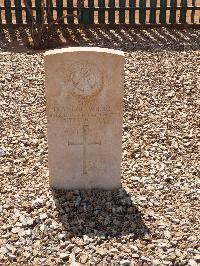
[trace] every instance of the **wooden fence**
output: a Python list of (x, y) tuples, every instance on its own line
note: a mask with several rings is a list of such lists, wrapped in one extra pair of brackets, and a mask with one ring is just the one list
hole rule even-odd
[[(71, 16), (65, 18), (58, 23), (75, 24), (145, 24), (200, 24), (200, 0), (84, 0), (46, 0), (50, 5), (50, 10), (53, 18), (61, 18), (64, 14), (75, 15), (75, 17)], [(31, 21), (30, 10), (24, 5), (22, 0), (0, 0), (0, 24), (29, 24)], [(33, 13), (38, 23), (42, 23), (42, 15), (41, 0), (26, 0)], [(52, 17), (48, 17), (48, 21), (50, 21)]]

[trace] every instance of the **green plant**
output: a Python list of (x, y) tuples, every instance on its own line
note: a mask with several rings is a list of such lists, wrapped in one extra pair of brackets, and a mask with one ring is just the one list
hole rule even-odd
[(81, 7), (83, 3), (84, 0), (79, 0), (78, 3), (77, 8), (78, 6), (78, 11), (77, 15), (73, 14), (69, 14), (63, 15), (63, 16), (56, 19), (53, 18), (52, 10), (51, 8), (50, 1), (41, 0), (41, 17), (42, 19), (40, 23), (38, 23), (34, 15), (33, 16), (33, 11), (32, 7), (30, 7), (27, 1), (28, 0), (23, 0), (25, 6), (30, 15), (31, 19), (31, 29), (30, 31), (32, 40), (31, 47), (35, 49), (39, 49), (48, 48), (50, 45), (54, 40), (54, 29), (55, 24), (59, 23), (65, 19), (63, 18), (69, 17), (73, 17), (80, 18), (81, 14)]

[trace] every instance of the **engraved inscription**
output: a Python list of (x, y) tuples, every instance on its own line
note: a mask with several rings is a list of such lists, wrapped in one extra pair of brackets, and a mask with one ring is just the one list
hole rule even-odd
[(73, 65), (70, 72), (69, 69), (67, 73), (66, 74), (66, 79), (67, 87), (71, 90), (73, 94), (80, 96), (87, 97), (85, 96), (90, 96), (98, 94), (103, 87), (103, 75), (101, 71), (99, 69), (96, 64), (90, 63), (87, 61), (83, 61)]
[(82, 145), (83, 147), (83, 166), (82, 173), (83, 175), (87, 175), (88, 174), (87, 167), (87, 145), (101, 145), (101, 141), (93, 142), (88, 142), (87, 138), (88, 126), (89, 125), (83, 125), (83, 142), (74, 142), (68, 141), (68, 145), (70, 146), (70, 145), (74, 146), (72, 145)]
[(87, 107), (84, 109), (80, 107), (63, 107), (53, 106), (49, 106), (48, 111), (49, 117), (52, 118), (63, 118), (63, 119), (67, 118), (71, 118), (96, 117), (102, 116), (117, 115), (120, 113), (118, 112), (113, 112), (110, 108), (109, 106), (103, 107), (91, 107), (93, 108)]

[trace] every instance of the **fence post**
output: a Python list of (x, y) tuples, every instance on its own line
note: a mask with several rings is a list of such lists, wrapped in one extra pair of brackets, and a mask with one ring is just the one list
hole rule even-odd
[(89, 8), (87, 8), (83, 7), (81, 10), (81, 23), (84, 24), (90, 24), (90, 15)]
[(110, 24), (114, 24), (115, 22), (115, 9), (114, 11), (115, 5), (115, 0), (109, 0), (109, 5), (110, 9), (108, 11), (108, 21)]
[(150, 12), (150, 21), (148, 22), (152, 23), (156, 23), (156, 10), (157, 0), (150, 0), (150, 9), (151, 7)]
[(180, 17), (179, 22), (182, 23), (186, 23), (186, 19), (187, 5), (187, 0), (181, 0), (181, 4)]
[(78, 23), (81, 23), (79, 24), (83, 23), (84, 9), (83, 11), (84, 7), (84, 1), (82, 0), (78, 1), (80, 0), (77, 0), (77, 4), (78, 12), (77, 10), (78, 18)]
[(171, 0), (170, 3), (171, 8), (170, 9), (170, 15), (169, 22), (173, 24), (176, 23), (176, 16), (177, 4), (177, 0)]
[(5, 11), (5, 15), (6, 23), (11, 24), (12, 24), (12, 20), (11, 5), (11, 1), (9, 0), (4, 0)]
[[(67, 14), (72, 15), (73, 15), (73, 0), (67, 0)], [(67, 21), (69, 24), (73, 24), (74, 22), (74, 17), (69, 17), (71, 16), (67, 17)]]
[(52, 0), (46, 0), (46, 7), (49, 8), (45, 11), (48, 13), (47, 16), (47, 21), (48, 23), (52, 22), (53, 18), (53, 5)]
[[(61, 18), (63, 15), (63, 0), (56, 0), (57, 15), (57, 19)], [(64, 23), (64, 19), (60, 20), (59, 19), (59, 23)]]
[(160, 12), (159, 21), (161, 24), (165, 24), (166, 22), (166, 12), (167, 4), (167, 0), (160, 0)]
[[(98, 23), (101, 23), (99, 24), (104, 23), (105, 23), (105, 10), (100, 9), (98, 12)], [(105, 8), (105, 0), (98, 0), (98, 7), (103, 8)]]
[(129, 14), (129, 23), (131, 24), (135, 24), (135, 12), (136, 0), (129, 0), (129, 5), (130, 9)]
[(30, 13), (31, 10), (32, 13), (32, 1), (30, 0), (26, 0), (26, 4), (27, 4), (30, 10), (30, 11), (29, 11), (27, 7), (26, 9), (26, 20), (27, 24), (31, 24), (32, 22), (32, 18)]
[(140, 0), (139, 3), (139, 23), (144, 24), (145, 24), (146, 20), (146, 0)]
[(119, 12), (119, 23), (121, 24), (125, 23), (125, 9), (124, 9), (126, 4), (125, 1), (126, 0), (119, 0), (119, 7), (121, 8)]
[(196, 0), (192, 0), (192, 5), (191, 18), (191, 23), (193, 23), (194, 25), (195, 21), (195, 10), (196, 4)]
[(43, 20), (42, 15), (41, 0), (35, 0), (36, 14), (36, 19), (37, 23), (42, 23)]
[(1, 10), (1, 5), (0, 8), (0, 24), (2, 24), (2, 23)]
[(89, 14), (89, 23), (92, 24), (94, 23), (94, 0), (88, 0)]
[(19, 24), (23, 23), (22, 16), (22, 9), (21, 0), (14, 0), (15, 8), (16, 23)]

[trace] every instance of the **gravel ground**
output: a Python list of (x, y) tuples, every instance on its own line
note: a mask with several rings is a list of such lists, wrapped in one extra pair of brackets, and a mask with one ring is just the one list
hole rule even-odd
[(84, 45), (110, 47), (126, 51), (123, 135), (122, 189), (114, 191), (76, 191), (62, 192), (49, 190), (48, 182), (47, 147), (44, 87), (44, 77), (43, 52), (35, 53), (29, 51), (21, 53), (9, 52), (13, 41), (8, 32), (1, 33), (0, 50), (0, 82), (1, 92), (0, 109), (1, 113), (0, 140), (1, 179), (0, 208), (0, 265), (155, 265), (186, 265), (195, 266), (200, 264), (200, 253), (199, 238), (200, 217), (199, 213), (200, 175), (200, 133), (199, 129), (200, 101), (200, 31), (188, 29), (184, 31), (159, 29), (143, 31), (121, 29), (109, 31), (105, 29), (69, 30), (62, 33), (75, 45)]

